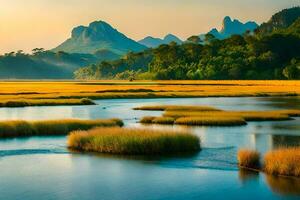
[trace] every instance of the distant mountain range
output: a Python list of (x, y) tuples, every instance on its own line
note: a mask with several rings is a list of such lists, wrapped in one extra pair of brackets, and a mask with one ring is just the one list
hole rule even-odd
[[(222, 29), (219, 31), (215, 28), (214, 28), (207, 33), (214, 35), (216, 38), (220, 39), (224, 39), (228, 38), (233, 35), (241, 35), (248, 31), (252, 31), (251, 32), (255, 31), (258, 27), (259, 25), (255, 22), (251, 21), (244, 23), (240, 22), (239, 20), (235, 19), (232, 20), (229, 16), (226, 16), (223, 21)], [(203, 38), (204, 38), (205, 34), (201, 34), (200, 37)]]
[(141, 51), (147, 48), (147, 47), (129, 38), (124, 35), (107, 23), (103, 21), (96, 21), (91, 23), (90, 23), (88, 27), (84, 26), (78, 26), (72, 30), (71, 38), (67, 39), (67, 40), (57, 47), (53, 49), (54, 52), (63, 51), (69, 53), (86, 53), (93, 54), (99, 50), (103, 50), (110, 51), (115, 54), (121, 55), (125, 54), (130, 51), (136, 52)]
[[(259, 26), (256, 22), (251, 21), (244, 23), (240, 22), (239, 20), (235, 19), (232, 20), (229, 16), (226, 16), (223, 21), (223, 25), (221, 30), (219, 31), (215, 28), (211, 29), (208, 33), (213, 35), (217, 38), (220, 39), (224, 39), (228, 38), (233, 35), (241, 35), (248, 31), (252, 32), (256, 30)], [(163, 44), (168, 44), (172, 41), (178, 43), (176, 44), (181, 44), (185, 41), (180, 40), (177, 36), (170, 34), (169, 34), (162, 39), (149, 36), (139, 41), (138, 42), (143, 45), (150, 48), (155, 48)], [(200, 37), (203, 40), (206, 34), (201, 34)]]
[(159, 38), (156, 38), (149, 36), (139, 41), (138, 42), (143, 45), (150, 48), (154, 48), (159, 46), (163, 44), (169, 44), (171, 42), (176, 42), (178, 44), (182, 44), (183, 41), (181, 40), (176, 36), (172, 34), (167, 34), (163, 39)]

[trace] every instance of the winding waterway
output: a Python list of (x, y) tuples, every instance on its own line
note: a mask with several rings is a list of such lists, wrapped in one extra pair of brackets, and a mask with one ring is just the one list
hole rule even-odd
[[(236, 153), (238, 149), (244, 147), (255, 148), (263, 153), (268, 150), (284, 146), (300, 145), (300, 118), (295, 118), (295, 120), (275, 122), (250, 122), (247, 126), (235, 127), (207, 127), (187, 128), (201, 138), (203, 150), (198, 154), (189, 156), (168, 158), (156, 157), (127, 157), (71, 153), (66, 149), (66, 137), (36, 137), (0, 140), (0, 199), (11, 200), (45, 200), (70, 200), (88, 200), (101, 199), (105, 200), (124, 199), (132, 200), (183, 199), (271, 199), (300, 199), (300, 179), (280, 178), (242, 171), (237, 168)], [(0, 108), (0, 120), (21, 119), (30, 120), (76, 118), (85, 119), (108, 118), (122, 118), (127, 126), (142, 126), (136, 122), (140, 117), (150, 115), (159, 116), (162, 112), (142, 111), (135, 111), (131, 108), (143, 105), (166, 104), (199, 105), (208, 105), (227, 110), (264, 110), (287, 109), (300, 109), (300, 98), (294, 97), (271, 97), (245, 98), (187, 98), (165, 99), (129, 99), (99, 100), (95, 106), (69, 106), (47, 107)], [(174, 126), (151, 126), (154, 128), (187, 129), (186, 127)]]

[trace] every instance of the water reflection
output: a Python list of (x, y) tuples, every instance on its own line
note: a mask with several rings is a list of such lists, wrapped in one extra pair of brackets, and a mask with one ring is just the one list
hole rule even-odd
[(300, 136), (281, 135), (261, 134), (252, 134), (251, 136), (251, 140), (248, 141), (251, 143), (252, 148), (256, 149), (263, 153), (270, 150), (279, 148), (284, 147), (290, 147), (299, 146), (300, 144)]
[(300, 98), (298, 97), (271, 97), (273, 98), (267, 97), (262, 97), (260, 99), (266, 102), (268, 102), (271, 104), (266, 104), (266, 106), (268, 106), (272, 108), (276, 107), (278, 109), (283, 109), (287, 108), (294, 109), (300, 109)]
[(297, 178), (281, 177), (265, 174), (254, 171), (243, 169), (239, 169), (239, 179), (242, 184), (245, 185), (257, 184), (262, 176), (262, 174), (265, 180), (265, 181), (270, 189), (274, 192), (280, 195), (289, 196), (291, 196), (300, 195), (300, 179)]
[(277, 177), (275, 176), (269, 175), (265, 175), (266, 182), (267, 182), (272, 191), (277, 193), (281, 195), (300, 195), (300, 179), (294, 178)]
[(258, 182), (259, 176), (260, 176), (259, 172), (247, 170), (245, 169), (239, 169), (239, 180), (244, 184), (248, 183), (249, 182)]

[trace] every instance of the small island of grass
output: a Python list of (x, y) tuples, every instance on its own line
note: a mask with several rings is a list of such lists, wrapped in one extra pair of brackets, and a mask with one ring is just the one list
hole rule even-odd
[(114, 127), (112, 128), (97, 128), (86, 131), (75, 131), (70, 134), (68, 138), (68, 147), (71, 149), (86, 152), (92, 152), (127, 155), (165, 155), (181, 153), (192, 153), (200, 150), (200, 140), (197, 136), (184, 132), (178, 132), (162, 130), (145, 129), (127, 128), (120, 128)]
[(25, 121), (21, 120), (7, 121), (0, 121), (0, 138), (28, 137), (33, 136), (45, 136), (66, 135), (70, 132), (76, 130), (86, 130), (90, 129), (94, 127), (108, 127), (123, 126), (123, 122), (118, 119), (104, 119), (90, 120), (69, 119), (57, 120), (35, 121)]
[(91, 99), (85, 98), (81, 98), (83, 99), (28, 99), (8, 100), (4, 100), (0, 101), (0, 107), (18, 107), (37, 106), (50, 106), (73, 105), (95, 105), (95, 104)]
[(279, 110), (257, 111), (231, 111), (221, 110), (217, 108), (206, 106), (166, 105), (157, 105), (153, 106), (145, 106), (134, 108), (134, 110), (157, 111), (164, 111), (161, 117), (155, 117), (149, 116), (143, 117), (140, 121), (140, 123), (149, 124), (173, 124), (195, 126), (238, 126), (245, 125), (249, 122), (254, 121), (277, 121), (292, 120), (292, 117), (296, 117), (300, 116), (300, 110)]

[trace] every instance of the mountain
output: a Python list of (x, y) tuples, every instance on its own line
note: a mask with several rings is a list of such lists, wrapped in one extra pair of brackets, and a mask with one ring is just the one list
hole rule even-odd
[(182, 42), (183, 41), (176, 36), (172, 34), (169, 34), (165, 36), (163, 40), (166, 44), (168, 44), (172, 42), (176, 42), (177, 44), (181, 44)]
[(164, 44), (163, 40), (159, 38), (155, 38), (150, 36), (148, 36), (143, 39), (137, 42), (139, 42), (139, 43), (150, 48), (154, 48), (160, 46), (162, 44)]
[[(257, 35), (256, 30), (253, 34), (245, 35), (241, 35), (248, 30), (253, 31), (258, 25), (253, 22), (242, 23), (237, 20), (233, 20), (229, 17), (225, 17), (223, 23), (223, 27), (220, 31), (213, 29), (209, 32), (224, 40), (215, 40), (207, 44), (199, 44), (199, 38), (193, 36), (189, 38), (188, 42), (184, 42), (180, 45), (164, 45), (154, 48), (150, 48), (144, 51), (136, 53), (131, 53), (121, 59), (112, 61), (99, 63), (81, 68), (74, 72), (74, 77), (78, 79), (108, 79), (147, 80), (149, 79), (158, 80), (250, 80), (291, 79), (300, 80), (300, 17), (295, 20), (288, 19), (290, 26), (284, 25), (285, 28), (275, 29), (271, 34), (261, 35)], [(149, 41), (161, 42), (163, 40), (147, 37)], [(279, 25), (274, 22), (274, 26)]]
[(62, 51), (70, 53), (87, 53), (92, 54), (100, 50), (107, 50), (112, 52), (115, 54), (121, 55), (125, 54), (130, 51), (137, 52), (146, 49), (146, 47), (129, 38), (124, 35), (107, 23), (103, 21), (96, 21), (91, 23), (90, 23), (88, 27), (84, 26), (78, 26), (72, 30), (71, 38), (68, 39), (60, 45), (52, 50), (55, 52)]
[[(240, 22), (239, 20), (235, 19), (232, 20), (229, 16), (226, 16), (223, 21), (222, 29), (219, 31), (215, 28), (214, 28), (210, 31), (208, 33), (213, 35), (217, 38), (220, 39), (224, 39), (228, 38), (233, 35), (241, 35), (248, 31), (249, 31), (253, 32), (258, 26), (259, 25), (255, 22), (251, 21), (244, 23)], [(202, 39), (205, 35), (201, 34), (200, 36)]]
[(260, 34), (264, 34), (271, 33), (274, 31), (276, 31), (287, 28), (293, 24), (300, 16), (300, 7), (292, 7), (294, 8), (285, 9), (279, 12), (272, 16), (270, 20), (268, 22), (264, 23), (258, 28), (256, 32)]
[(178, 44), (182, 44), (182, 41), (176, 36), (172, 34), (167, 34), (163, 39), (159, 38), (156, 38), (149, 36), (139, 41), (137, 41), (141, 44), (150, 48), (154, 48), (159, 46), (163, 44), (169, 44), (171, 42), (176, 42)]

